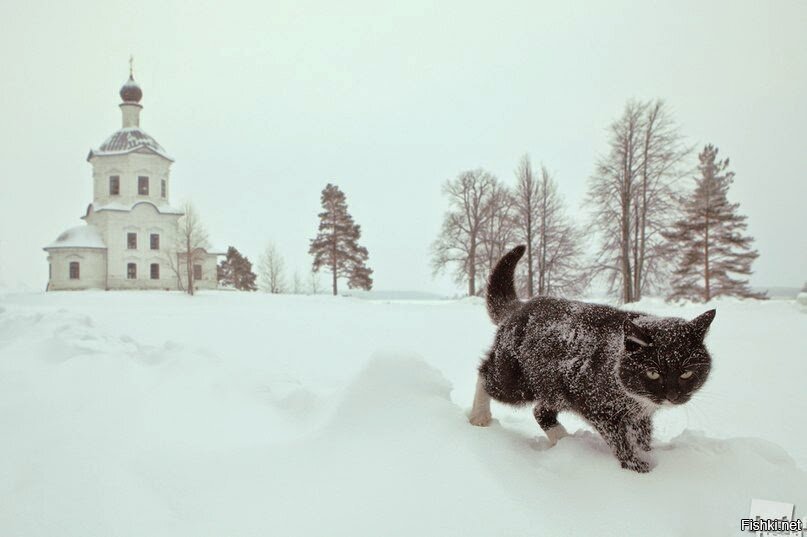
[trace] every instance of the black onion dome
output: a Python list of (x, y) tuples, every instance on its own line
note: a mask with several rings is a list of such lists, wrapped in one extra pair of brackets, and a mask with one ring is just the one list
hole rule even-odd
[(125, 102), (134, 102), (136, 103), (140, 101), (142, 97), (142, 91), (139, 85), (135, 81), (131, 75), (126, 82), (120, 89), (120, 97)]

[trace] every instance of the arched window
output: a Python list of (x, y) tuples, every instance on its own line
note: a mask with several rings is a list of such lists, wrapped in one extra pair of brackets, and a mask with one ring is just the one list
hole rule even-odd
[(80, 279), (80, 267), (79, 262), (75, 261), (69, 262), (69, 279)]

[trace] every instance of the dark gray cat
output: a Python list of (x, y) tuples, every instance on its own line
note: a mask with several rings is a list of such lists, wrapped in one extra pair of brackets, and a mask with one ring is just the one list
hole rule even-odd
[(651, 466), (639, 453), (650, 450), (652, 414), (660, 405), (682, 405), (703, 385), (710, 371), (711, 359), (703, 341), (716, 312), (711, 310), (690, 321), (678, 318), (663, 318), (599, 305), (542, 296), (523, 303), (517, 299), (513, 281), (515, 266), (524, 253), (524, 246), (519, 246), (504, 256), (491, 274), (487, 294), (488, 311), (493, 321), (499, 326), (492, 349), (481, 364), (470, 421), (473, 425), (486, 426), (491, 421), (490, 398), (512, 405), (534, 403), (534, 416), (552, 444), (568, 433), (557, 420), (558, 411), (573, 411), (588, 421), (606, 441), (624, 468), (640, 472), (648, 472)]

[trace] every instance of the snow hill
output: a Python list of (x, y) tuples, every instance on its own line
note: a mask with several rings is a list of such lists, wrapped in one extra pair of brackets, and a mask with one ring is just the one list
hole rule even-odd
[[(571, 415), (560, 415), (572, 435), (551, 448), (528, 411), (494, 406), (494, 425), (486, 429), (468, 426), (466, 414), (472, 400), (476, 366), (494, 331), (480, 301), (383, 302), (358, 299), (208, 292), (192, 298), (178, 293), (78, 292), (0, 294), (0, 535), (5, 536), (301, 536), (650, 535), (655, 536), (736, 535), (754, 497), (796, 504), (797, 517), (807, 514), (807, 438), (804, 415), (807, 368), (804, 340), (807, 317), (793, 301), (721, 302), (708, 342), (716, 362), (709, 383), (689, 405), (658, 414), (654, 471), (641, 476), (621, 469), (601, 439)], [(694, 317), (704, 306), (679, 307), (648, 301), (636, 307), (654, 313)]]

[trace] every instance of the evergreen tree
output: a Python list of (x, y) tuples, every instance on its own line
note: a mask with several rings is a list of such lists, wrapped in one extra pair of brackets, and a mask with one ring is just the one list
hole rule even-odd
[(328, 269), (332, 276), (332, 293), (337, 294), (337, 278), (343, 277), (348, 279), (348, 287), (370, 290), (373, 283), (371, 269), (366, 266), (368, 255), (367, 249), (357, 244), (361, 234), (359, 225), (355, 224), (352, 217), (348, 212), (345, 195), (336, 185), (328, 184), (321, 193), (321, 203), (324, 211), (319, 214), (320, 221), (318, 234), (311, 242), (309, 251), (314, 257), (312, 268), (315, 273), (322, 268)]
[(248, 258), (241, 255), (239, 251), (234, 247), (230, 246), (227, 251), (226, 258), (218, 265), (218, 276), (220, 284), (223, 286), (233, 287), (239, 290), (256, 291), (256, 275), (252, 270), (252, 265)]
[(767, 298), (764, 293), (753, 292), (748, 285), (748, 279), (741, 278), (752, 273), (751, 264), (759, 255), (757, 251), (751, 248), (753, 238), (744, 234), (747, 227), (747, 217), (738, 213), (739, 203), (729, 203), (727, 198), (728, 190), (733, 182), (734, 172), (728, 171), (729, 159), (717, 160), (718, 149), (710, 144), (699, 154), (699, 168), (700, 176), (695, 178), (696, 184), (693, 194), (682, 199), (683, 217), (674, 223), (671, 230), (662, 233), (670, 242), (670, 247), (679, 256), (678, 265), (672, 276), (672, 291), (668, 300), (686, 299), (706, 302), (718, 296), (733, 296), (747, 298)]

